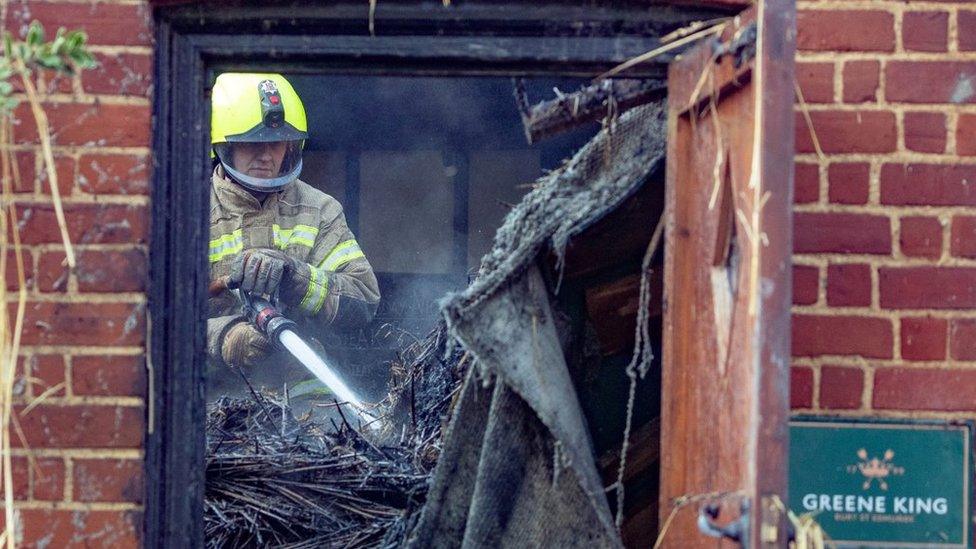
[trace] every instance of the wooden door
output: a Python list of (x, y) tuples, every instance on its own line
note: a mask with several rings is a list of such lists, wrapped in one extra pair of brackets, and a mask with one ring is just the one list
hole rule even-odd
[(677, 511), (665, 539), (664, 547), (716, 547), (716, 541), (699, 533), (695, 521), (704, 502), (721, 503), (720, 524), (739, 518), (741, 501), (749, 502), (750, 547), (785, 547), (785, 521), (782, 504), (786, 502), (790, 336), (792, 198), (794, 7), (789, 0), (764, 0), (734, 19), (716, 36), (675, 60), (669, 69), (669, 144), (667, 161), (665, 302), (661, 460), (661, 525), (665, 524), (677, 501), (691, 501)]

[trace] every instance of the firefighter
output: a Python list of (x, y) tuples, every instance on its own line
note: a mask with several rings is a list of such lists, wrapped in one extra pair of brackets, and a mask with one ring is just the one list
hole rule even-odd
[[(302, 150), (307, 134), (306, 116), (301, 100), (287, 80), (278, 74), (224, 73), (217, 77), (212, 94), (211, 144), (214, 169), (211, 180), (209, 261), (211, 281), (226, 280), (226, 287), (277, 299), (285, 314), (297, 321), (301, 330), (312, 335), (359, 328), (371, 321), (380, 297), (374, 272), (346, 223), (339, 201), (298, 179), (302, 166)], [(208, 353), (212, 361), (235, 367), (253, 367), (274, 352), (272, 343), (241, 315), (239, 302), (227, 289), (209, 298)]]

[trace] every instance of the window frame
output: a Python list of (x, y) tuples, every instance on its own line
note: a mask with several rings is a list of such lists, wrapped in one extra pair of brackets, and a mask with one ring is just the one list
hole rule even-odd
[[(374, 18), (377, 36), (369, 36), (367, 9), (364, 2), (299, 7), (238, 2), (215, 9), (203, 3), (177, 4), (159, 2), (154, 9), (155, 27), (149, 313), (150, 384), (145, 455), (144, 544), (148, 547), (198, 547), (203, 545), (203, 496), (205, 476), (205, 326), (209, 266), (205, 251), (209, 236), (208, 136), (210, 111), (205, 92), (217, 71), (252, 68), (274, 62), (282, 72), (322, 72), (388, 75), (554, 74), (589, 77), (659, 45), (657, 37), (692, 20), (705, 20), (729, 13), (729, 8), (655, 6), (651, 9), (637, 2), (598, 3), (558, 2), (514, 4), (510, 2), (470, 2), (446, 8), (437, 3), (379, 3)], [(664, 80), (670, 55), (641, 69), (640, 76)]]

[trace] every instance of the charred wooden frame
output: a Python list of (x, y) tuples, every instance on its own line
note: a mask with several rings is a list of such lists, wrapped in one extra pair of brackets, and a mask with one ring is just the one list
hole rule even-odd
[(523, 123), (525, 135), (529, 143), (535, 143), (550, 136), (570, 130), (587, 122), (603, 119), (609, 114), (618, 113), (636, 106), (666, 97), (666, 88), (656, 79), (606, 79), (581, 89), (531, 106), (521, 79), (516, 81), (515, 93), (516, 101)]
[[(207, 267), (205, 250), (209, 235), (208, 88), (216, 71), (249, 68), (273, 63), (283, 72), (438, 75), (551, 74), (593, 76), (658, 45), (658, 37), (693, 21), (713, 19), (744, 7), (742, 0), (713, 0), (710, 8), (636, 2), (458, 2), (447, 8), (440, 2), (379, 2), (371, 19), (365, 1), (313, 6), (301, 2), (192, 4), (157, 0), (154, 15), (156, 23), (150, 301), (150, 353), (153, 366), (150, 383), (150, 430), (146, 439), (145, 547), (198, 547), (203, 545), (205, 334)], [(627, 74), (664, 81), (668, 57)]]

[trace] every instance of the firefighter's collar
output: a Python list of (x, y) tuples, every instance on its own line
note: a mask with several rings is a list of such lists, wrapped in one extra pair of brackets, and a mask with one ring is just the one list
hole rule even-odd
[(294, 186), (294, 182), (288, 184), (278, 191), (269, 193), (263, 203), (248, 190), (228, 177), (219, 164), (215, 167), (212, 177), (212, 182), (218, 198), (224, 208), (233, 211), (250, 211), (263, 209), (276, 204), (280, 196), (287, 194)]

